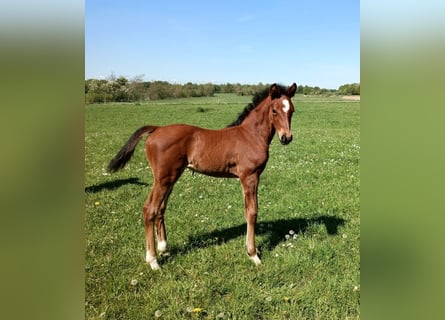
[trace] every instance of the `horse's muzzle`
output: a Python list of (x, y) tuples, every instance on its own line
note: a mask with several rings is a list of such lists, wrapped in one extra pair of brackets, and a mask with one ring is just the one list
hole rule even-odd
[(282, 135), (280, 138), (280, 142), (282, 145), (286, 145), (290, 143), (292, 141), (293, 137), (291, 134), (289, 137), (286, 137), (286, 135)]

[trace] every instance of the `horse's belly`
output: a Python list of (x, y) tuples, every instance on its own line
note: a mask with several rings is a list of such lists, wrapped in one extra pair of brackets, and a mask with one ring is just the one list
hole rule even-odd
[(202, 166), (192, 163), (187, 164), (187, 168), (199, 173), (214, 177), (229, 178), (235, 178), (237, 177), (235, 169), (234, 171), (230, 166), (224, 167), (214, 167)]

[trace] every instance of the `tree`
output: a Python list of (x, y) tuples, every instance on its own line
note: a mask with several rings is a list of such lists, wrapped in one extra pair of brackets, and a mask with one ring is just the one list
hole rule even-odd
[[(208, 83), (200, 84), (189, 82), (185, 84), (174, 84), (164, 81), (153, 81), (151, 82), (143, 81), (143, 75), (137, 76), (130, 80), (123, 76), (118, 77), (113, 73), (105, 80), (91, 79), (85, 80), (85, 103), (92, 103), (120, 102), (141, 101), (147, 99), (154, 100), (172, 98), (183, 98), (194, 97), (213, 96), (215, 92), (222, 93), (232, 93), (244, 96), (251, 96), (269, 87), (270, 84), (257, 83), (256, 85), (235, 83), (217, 84)], [(307, 95), (330, 95), (334, 94), (353, 95), (360, 95), (360, 83), (357, 84), (348, 84), (340, 86), (338, 90), (328, 90), (317, 86), (313, 87), (305, 85), (298, 85), (297, 93)]]
[(128, 101), (141, 101), (145, 99), (146, 92), (148, 87), (145, 82), (142, 81), (142, 76), (137, 76), (130, 81), (126, 83), (128, 95)]
[(341, 85), (338, 89), (338, 93), (341, 95), (360, 95), (360, 83), (355, 83), (351, 84), (347, 84)]
[(110, 91), (110, 87), (108, 85), (108, 81), (106, 80), (89, 79), (87, 82), (86, 94), (85, 99), (86, 99), (86, 103), (103, 103), (108, 102), (112, 100), (112, 95)]

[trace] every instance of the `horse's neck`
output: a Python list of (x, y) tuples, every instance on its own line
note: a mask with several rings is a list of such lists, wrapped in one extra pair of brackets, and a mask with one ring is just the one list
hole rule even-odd
[(252, 133), (253, 135), (266, 144), (269, 145), (275, 133), (275, 129), (270, 121), (269, 114), (269, 108), (270, 98), (267, 98), (261, 102), (261, 104), (251, 111), (247, 118), (243, 121), (242, 126), (253, 132)]

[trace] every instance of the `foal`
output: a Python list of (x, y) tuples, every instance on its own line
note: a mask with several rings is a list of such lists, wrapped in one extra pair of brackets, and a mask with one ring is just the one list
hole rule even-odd
[(163, 254), (167, 249), (167, 240), (164, 222), (164, 215), (169, 197), (176, 182), (186, 168), (204, 174), (217, 177), (240, 178), (244, 196), (245, 216), (247, 223), (246, 245), (249, 258), (257, 265), (261, 264), (255, 244), (255, 225), (258, 211), (257, 196), (259, 178), (267, 163), (269, 154), (269, 146), (276, 131), (282, 145), (292, 142), (291, 125), (291, 118), (295, 108), (291, 100), (298, 86), (294, 83), (288, 88), (273, 84), (261, 94), (258, 94), (234, 122), (226, 128), (219, 130), (211, 130), (184, 124), (176, 124), (164, 126), (144, 126), (136, 130), (108, 165), (108, 170), (114, 172), (122, 169), (131, 158), (138, 143), (144, 134), (149, 134), (145, 144), (146, 156), (154, 176), (154, 185), (143, 207), (146, 243), (146, 260), (153, 270), (161, 269), (156, 259), (155, 239), (155, 225), (157, 237), (157, 250)]

